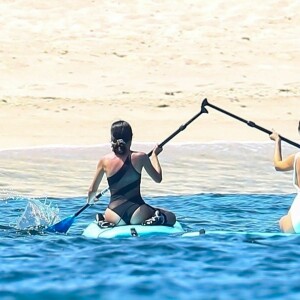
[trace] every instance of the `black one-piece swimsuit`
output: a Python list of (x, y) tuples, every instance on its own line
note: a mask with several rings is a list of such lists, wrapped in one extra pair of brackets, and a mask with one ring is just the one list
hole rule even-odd
[(136, 171), (131, 162), (131, 154), (129, 154), (124, 163), (122, 167), (112, 176), (107, 178), (111, 196), (110, 201), (108, 208), (110, 209), (120, 216), (120, 217), (125, 223), (129, 225), (132, 216), (135, 211), (142, 205), (146, 204), (141, 196), (140, 190), (141, 178), (141, 174)]

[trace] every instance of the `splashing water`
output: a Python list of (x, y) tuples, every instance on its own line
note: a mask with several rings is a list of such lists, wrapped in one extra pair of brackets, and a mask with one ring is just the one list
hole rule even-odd
[(59, 210), (57, 207), (53, 207), (51, 203), (46, 203), (46, 201), (42, 202), (38, 200), (34, 199), (29, 199), (26, 207), (24, 211), (21, 216), (17, 219), (16, 224), (17, 229), (21, 229), (21, 230), (34, 228), (41, 227), (47, 227), (55, 223), (60, 221), (59, 216)]

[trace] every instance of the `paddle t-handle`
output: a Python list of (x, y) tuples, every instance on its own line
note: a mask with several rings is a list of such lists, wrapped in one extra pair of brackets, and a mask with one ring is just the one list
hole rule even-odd
[[(214, 109), (221, 112), (238, 120), (248, 125), (249, 126), (257, 129), (268, 134), (269, 136), (273, 132), (260, 126), (256, 124), (252, 121), (249, 121), (242, 118), (227, 111), (208, 102), (205, 98), (202, 104), (202, 105), (207, 106), (209, 106)], [(280, 138), (284, 141), (296, 147), (300, 148), (300, 144), (297, 143), (280, 135)]]
[[(207, 99), (206, 98), (202, 101), (201, 108), (200, 112), (199, 112), (188, 121), (180, 126), (179, 128), (168, 137), (162, 142), (159, 145), (161, 148), (177, 135), (182, 131), (186, 129), (189, 124), (190, 124), (202, 114), (204, 113), (208, 113), (208, 112), (204, 104), (206, 100), (207, 103)], [(151, 156), (153, 151), (150, 151), (148, 154), (149, 158)]]

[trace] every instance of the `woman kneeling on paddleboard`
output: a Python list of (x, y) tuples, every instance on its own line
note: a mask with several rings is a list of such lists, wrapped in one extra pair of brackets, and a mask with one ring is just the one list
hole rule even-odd
[[(106, 175), (111, 196), (109, 204), (105, 212), (105, 221), (117, 225), (141, 224), (146, 225), (165, 225), (170, 226), (174, 225), (176, 221), (176, 217), (173, 213), (163, 209), (153, 207), (145, 203), (141, 196), (140, 190), (141, 178), (141, 173), (143, 168), (155, 182), (160, 183), (162, 180), (162, 170), (158, 158), (158, 154), (163, 150), (158, 145), (152, 150), (151, 160), (145, 152), (131, 151), (132, 135), (132, 131), (131, 126), (125, 121), (121, 120), (113, 123), (111, 127), (111, 140), (112, 152), (101, 158), (98, 163), (96, 172), (88, 193), (88, 204), (96, 200), (95, 196), (100, 183), (104, 175)], [(97, 214), (96, 219), (101, 222), (101, 214)]]
[[(293, 183), (297, 191), (297, 194), (289, 210), (287, 215), (284, 216), (280, 219), (279, 224), (281, 231), (288, 233), (300, 233), (300, 152), (290, 155), (286, 159), (282, 160), (281, 144), (281, 139), (279, 135), (275, 131), (270, 135), (270, 139), (275, 140), (274, 164), (276, 171), (289, 171), (293, 170)], [(300, 135), (300, 120), (299, 122), (298, 131)]]

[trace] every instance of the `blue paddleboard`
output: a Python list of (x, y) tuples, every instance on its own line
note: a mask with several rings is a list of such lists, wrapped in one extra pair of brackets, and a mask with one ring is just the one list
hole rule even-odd
[(87, 226), (83, 231), (82, 235), (89, 238), (123, 238), (135, 236), (168, 235), (172, 234), (185, 233), (181, 225), (178, 221), (172, 226), (166, 226), (158, 225), (154, 226), (134, 225), (128, 225), (102, 228), (98, 225), (96, 221), (94, 221)]

